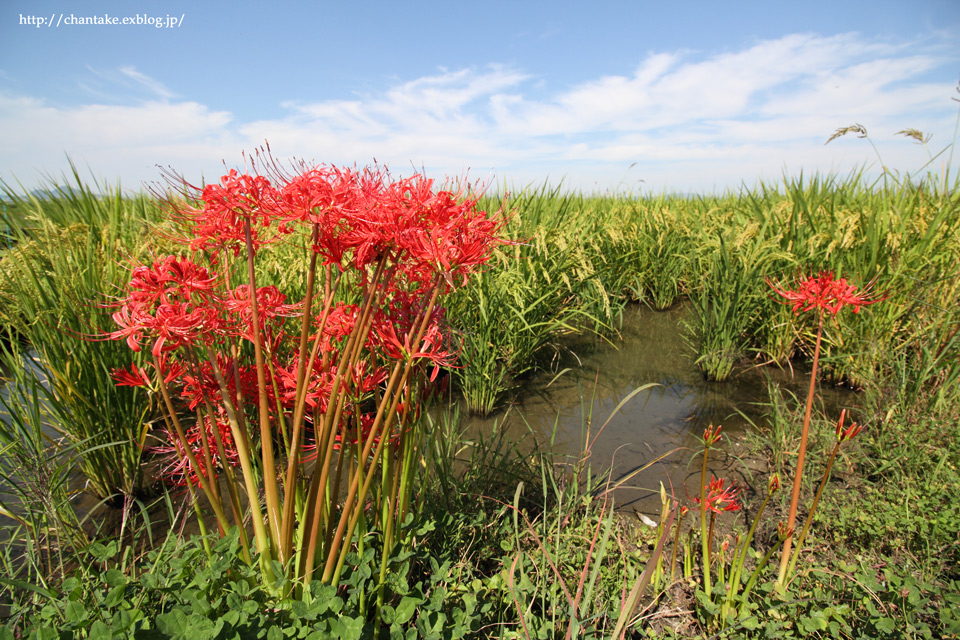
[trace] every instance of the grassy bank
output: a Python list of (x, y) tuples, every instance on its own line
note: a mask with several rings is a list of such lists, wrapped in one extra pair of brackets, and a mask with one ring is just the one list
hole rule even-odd
[[(337, 586), (316, 580), (306, 590), (283, 584), (284, 567), (275, 568), (273, 583), (241, 558), (239, 535), (180, 537), (178, 525), (195, 518), (185, 491), (156, 483), (155, 429), (161, 420), (158, 395), (115, 385), (109, 372), (129, 366), (132, 355), (121, 343), (86, 339), (116, 329), (104, 304), (122, 293), (131, 266), (179, 250), (161, 202), (75, 182), (38, 197), (6, 193), (9, 237), (0, 262), (0, 321), (9, 330), (5, 360), (15, 389), (0, 438), (4, 511), (15, 519), (8, 528), (2, 580), (8, 633), (55, 637), (252, 637), (283, 626), (295, 637), (420, 637), (808, 637), (956, 637), (960, 584), (960, 486), (960, 335), (960, 214), (956, 179), (940, 176), (872, 184), (856, 174), (842, 178), (818, 176), (716, 196), (591, 196), (541, 186), (508, 195), (503, 242), (482, 271), (451, 293), (445, 311), (460, 359), (439, 377), (450, 385), (443, 412), (424, 415), (410, 510), (387, 549), (376, 517), (349, 540), (349, 573)], [(768, 419), (749, 436), (750, 453), (764, 469), (737, 498), (743, 509), (718, 514), (716, 536), (702, 528), (700, 507), (684, 496), (664, 496), (659, 528), (645, 528), (615, 509), (595, 460), (591, 469), (490, 433), (480, 438), (460, 432), (457, 412), (494, 413), (507, 405), (533, 372), (551, 369), (568, 333), (594, 333), (615, 344), (620, 311), (629, 303), (665, 309), (686, 298), (696, 312), (686, 331), (705, 378), (723, 381), (749, 366), (788, 366), (813, 358), (818, 326), (777, 299), (772, 288), (829, 269), (883, 300), (825, 321), (819, 353), (820, 384), (844, 384), (860, 390), (851, 414), (864, 430), (838, 450), (792, 579), (778, 588), (776, 566), (763, 568), (748, 589), (751, 574), (770, 550), (776, 565), (790, 491), (775, 492), (739, 560), (745, 570), (734, 580), (738, 541), (746, 538), (774, 473), (787, 485), (795, 469), (805, 402), (771, 389)], [(294, 243), (258, 255), (257, 284), (275, 285), (297, 301), (307, 289), (305, 253)], [(801, 524), (828, 468), (837, 418), (814, 412), (800, 502)], [(74, 512), (77, 473), (102, 506), (89, 518)], [(119, 529), (95, 526), (118, 513)], [(494, 212), (503, 199), (490, 197), (480, 207)], [(704, 541), (714, 540), (704, 571)], [(22, 367), (23, 357), (36, 359), (37, 368)]]

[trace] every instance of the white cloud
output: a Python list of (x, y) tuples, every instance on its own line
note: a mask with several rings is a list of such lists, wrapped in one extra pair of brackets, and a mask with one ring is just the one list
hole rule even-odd
[(138, 71), (132, 66), (123, 66), (118, 69), (119, 73), (133, 81), (144, 88), (157, 97), (165, 100), (169, 100), (178, 97), (175, 93), (166, 88), (163, 84), (153, 79)]
[[(956, 62), (931, 48), (870, 40), (854, 33), (825, 37), (812, 34), (796, 34), (707, 57), (692, 51), (651, 53), (639, 61), (632, 75), (604, 75), (540, 98), (540, 79), (506, 66), (454, 70), (396, 83), (380, 92), (351, 99), (278, 104), (280, 115), (239, 123), (232, 114), (178, 98), (169, 88), (131, 67), (91, 74), (91, 83), (110, 93), (120, 85), (149, 96), (143, 103), (120, 105), (100, 103), (64, 108), (22, 95), (0, 94), (0, 132), (7, 148), (0, 166), (0, 177), (30, 179), (37, 168), (61, 167), (65, 152), (106, 176), (123, 175), (127, 183), (156, 178), (156, 162), (185, 171), (219, 172), (222, 158), (240, 163), (240, 152), (260, 146), (266, 138), (276, 154), (336, 163), (366, 163), (375, 158), (401, 172), (423, 165), (430, 173), (459, 175), (469, 168), (483, 177), (490, 169), (518, 183), (568, 176), (565, 185), (589, 189), (645, 180), (649, 187), (685, 190), (751, 184), (759, 177), (776, 180), (782, 171), (845, 170), (874, 158), (872, 149), (864, 141), (840, 141), (825, 147), (823, 142), (837, 127), (862, 121), (876, 141), (889, 141), (895, 131), (910, 126), (935, 133), (937, 145), (949, 144), (955, 112), (952, 69), (942, 83), (928, 80), (933, 71)], [(898, 140), (883, 157), (889, 165), (910, 170), (923, 160), (922, 150)]]

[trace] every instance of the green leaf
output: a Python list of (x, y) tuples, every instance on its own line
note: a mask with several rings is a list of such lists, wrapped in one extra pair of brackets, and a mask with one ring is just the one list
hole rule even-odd
[(90, 627), (88, 636), (89, 640), (112, 640), (113, 636), (111, 629), (106, 624), (101, 621), (95, 621), (91, 627)]
[(103, 601), (103, 606), (110, 608), (114, 608), (123, 602), (126, 589), (125, 586), (119, 586), (110, 590)]
[(894, 620), (888, 617), (883, 617), (875, 621), (875, 626), (877, 629), (886, 633), (894, 633), (896, 626)]
[(410, 620), (416, 611), (417, 606), (421, 603), (420, 600), (410, 597), (404, 596), (396, 609), (396, 621), (401, 624), (404, 624)]
[(126, 576), (120, 571), (116, 569), (108, 569), (104, 575), (104, 580), (109, 587), (116, 587), (125, 585), (127, 582)]
[(749, 630), (754, 630), (759, 628), (760, 626), (758, 618), (755, 616), (751, 616), (743, 620), (738, 624), (743, 628)]
[(363, 618), (348, 618), (344, 617), (339, 619), (334, 623), (333, 628), (337, 638), (341, 640), (359, 640), (363, 630)]
[(397, 619), (397, 613), (395, 608), (390, 605), (383, 605), (380, 610), (381, 621), (385, 624), (390, 625), (394, 625)]
[(174, 638), (180, 638), (187, 640), (189, 631), (189, 624), (186, 614), (179, 609), (175, 609), (170, 612), (158, 615), (156, 621), (158, 630)]
[[(54, 593), (46, 589), (25, 581), (13, 579), (9, 579), (0, 577), (0, 584), (10, 585), (17, 588), (31, 591), (43, 596), (48, 599), (54, 600), (58, 597)], [(63, 583), (66, 585), (67, 581)]]
[(84, 622), (89, 617), (85, 607), (82, 602), (74, 601), (67, 604), (65, 608), (65, 621), (77, 624)]
[(32, 640), (59, 640), (59, 634), (57, 630), (49, 627), (42, 627), (31, 633), (30, 638)]

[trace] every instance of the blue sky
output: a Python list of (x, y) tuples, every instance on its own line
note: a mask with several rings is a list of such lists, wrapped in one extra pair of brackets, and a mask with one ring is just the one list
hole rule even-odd
[[(868, 142), (851, 136), (823, 144), (838, 127), (859, 123), (866, 127), (886, 166), (912, 173), (954, 140), (960, 96), (960, 0), (777, 3), (700, 1), (486, 2), (234, 2), (171, 0), (75, 1), (3, 0), (0, 12), (0, 179), (30, 188), (67, 170), (67, 155), (88, 175), (133, 189), (161, 177), (157, 165), (173, 168), (193, 181), (214, 179), (267, 139), (276, 157), (337, 164), (386, 163), (396, 175), (423, 169), (432, 177), (463, 176), (512, 188), (544, 181), (586, 191), (675, 192), (718, 191), (805, 172), (846, 172), (866, 164), (876, 173), (878, 155)], [(68, 24), (69, 17), (156, 17), (179, 26)], [(933, 135), (926, 148), (896, 132), (911, 127)], [(949, 151), (932, 163), (939, 170)]]

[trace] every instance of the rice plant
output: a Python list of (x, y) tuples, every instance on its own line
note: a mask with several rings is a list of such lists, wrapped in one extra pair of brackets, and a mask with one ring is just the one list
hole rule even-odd
[(75, 174), (76, 186), (54, 188), (44, 199), (6, 191), (11, 210), (11, 238), (15, 244), (0, 258), (0, 315), (17, 336), (31, 346), (50, 383), (49, 423), (77, 453), (77, 463), (91, 491), (101, 498), (131, 495), (149, 489), (140, 465), (151, 411), (150, 399), (129, 388), (118, 388), (110, 377), (111, 370), (128, 365), (130, 356), (116, 343), (90, 342), (87, 338), (109, 329), (111, 319), (103, 306), (112, 292), (109, 284), (120, 280), (130, 257), (150, 253), (163, 238), (153, 233), (152, 224), (158, 214), (159, 204), (143, 195), (127, 199), (118, 187), (112, 190), (86, 186)]

